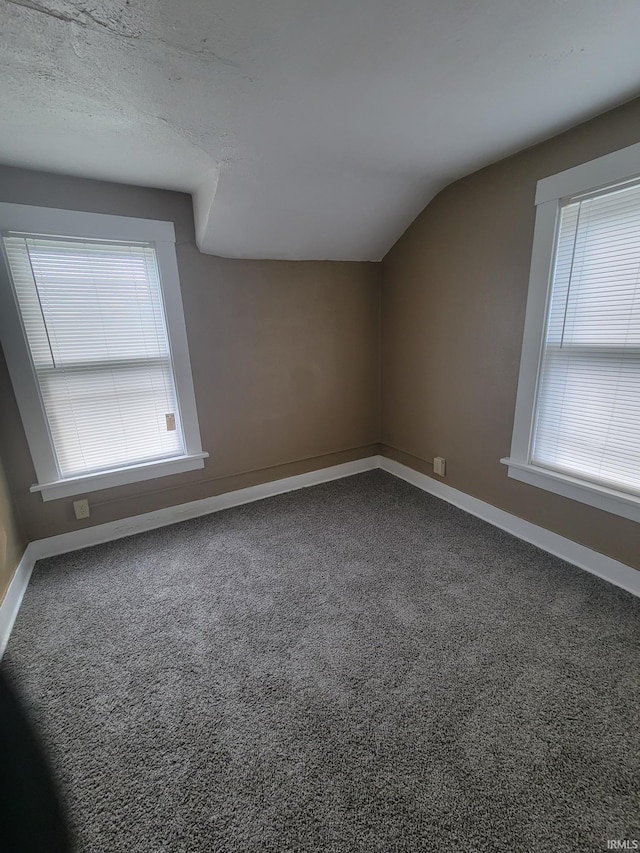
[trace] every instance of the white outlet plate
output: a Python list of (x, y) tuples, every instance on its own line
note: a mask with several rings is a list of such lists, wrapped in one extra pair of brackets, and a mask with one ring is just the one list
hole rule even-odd
[(434, 457), (433, 464), (434, 469), (434, 473), (440, 476), (444, 477), (446, 468), (446, 462), (445, 458), (441, 457)]
[(90, 515), (89, 504), (87, 499), (82, 499), (73, 502), (73, 505), (76, 519), (78, 520), (88, 518)]

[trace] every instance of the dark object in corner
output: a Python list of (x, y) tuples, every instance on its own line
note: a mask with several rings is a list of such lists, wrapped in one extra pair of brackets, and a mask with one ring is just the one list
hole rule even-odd
[(72, 848), (62, 809), (49, 768), (40, 745), (37, 740), (15, 695), (0, 671), (0, 828), (2, 849), (10, 853), (70, 853)]

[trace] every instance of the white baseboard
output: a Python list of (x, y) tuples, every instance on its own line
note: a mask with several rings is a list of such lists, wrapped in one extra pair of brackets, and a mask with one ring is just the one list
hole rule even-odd
[(35, 560), (81, 549), (193, 518), (291, 491), (350, 476), (379, 467), (379, 456), (371, 456), (365, 458), (254, 486), (159, 510), (34, 541), (29, 546)]
[(622, 563), (580, 544), (493, 506), (386, 457), (380, 457), (380, 468), (433, 495), (473, 515), (582, 569), (600, 577), (640, 598), (640, 572)]
[(640, 597), (640, 572), (622, 563), (471, 496), (386, 457), (372, 456), (366, 458), (286, 478), (176, 506), (31, 542), (27, 547), (0, 607), (0, 659), (5, 649), (35, 562), (39, 559), (69, 552), (259, 500), (272, 496), (342, 478), (373, 469), (380, 468), (437, 497), (503, 530)]
[(21, 605), (24, 594), (27, 588), (36, 559), (32, 547), (28, 545), (15, 571), (5, 596), (0, 605), (0, 660), (4, 654), (10, 635)]

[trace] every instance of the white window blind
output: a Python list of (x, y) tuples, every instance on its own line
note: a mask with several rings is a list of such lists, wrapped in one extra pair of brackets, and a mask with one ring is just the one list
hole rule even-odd
[(185, 453), (155, 250), (151, 244), (127, 244), (5, 233), (4, 243), (24, 328), (61, 478), (106, 471), (181, 455)]
[(533, 464), (634, 493), (640, 493), (640, 184), (636, 183), (567, 201), (561, 208), (551, 295), (539, 378), (531, 454)]

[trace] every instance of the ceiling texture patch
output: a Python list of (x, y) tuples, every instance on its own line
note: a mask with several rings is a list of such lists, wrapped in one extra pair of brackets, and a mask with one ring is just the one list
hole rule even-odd
[(310, 5), (291, 0), (97, 0), (0, 0), (1, 55), (0, 144), (3, 163), (67, 174), (191, 192), (200, 251), (231, 257), (313, 259), (380, 260), (436, 192), (453, 180), (633, 97), (640, 91), (640, 4), (635, 0), (456, 0), (444, 3), (433, 0), (321, 0)]

